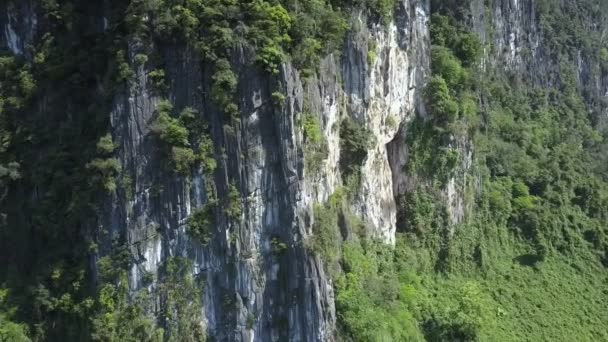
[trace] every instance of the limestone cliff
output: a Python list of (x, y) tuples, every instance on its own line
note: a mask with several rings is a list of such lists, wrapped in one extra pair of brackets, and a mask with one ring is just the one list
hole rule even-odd
[[(200, 55), (182, 43), (168, 41), (147, 43), (128, 38), (125, 61), (134, 72), (132, 80), (111, 93), (107, 116), (122, 179), (129, 179), (128, 185), (119, 182), (113, 195), (98, 194), (100, 204), (82, 231), (100, 247), (91, 253), (90, 268), (95, 279), (98, 259), (111, 253), (115, 236), (124, 238), (131, 260), (128, 272), (129, 291), (134, 295), (141, 291), (153, 293), (163, 276), (162, 265), (175, 256), (193, 260), (191, 274), (204, 280), (202, 303), (203, 327), (217, 341), (332, 341), (337, 338), (333, 282), (321, 258), (306, 247), (315, 220), (314, 205), (326, 202), (346, 181), (340, 168), (341, 149), (340, 124), (348, 117), (369, 132), (371, 138), (361, 170), (360, 185), (348, 209), (366, 224), (367, 235), (393, 246), (399, 215), (409, 214), (398, 208), (397, 200), (423, 180), (403, 172), (408, 162), (408, 124), (416, 117), (429, 118), (422, 96), (430, 70), (431, 39), (428, 32), (432, 4), (427, 0), (398, 0), (389, 23), (356, 9), (349, 18), (349, 30), (339, 51), (323, 56), (316, 72), (305, 76), (289, 61), (283, 62), (274, 76), (256, 65), (255, 51), (246, 44), (235, 43), (229, 62), (237, 77), (236, 100), (239, 110), (235, 126), (226, 125), (223, 109), (211, 100), (212, 68)], [(475, 0), (457, 7), (461, 22), (477, 34), (484, 44), (483, 69), (500, 68), (524, 75), (540, 85), (557, 85), (560, 61), (552, 54), (546, 25), (540, 22), (534, 0)], [(197, 118), (207, 123), (217, 167), (212, 174), (205, 174), (201, 168), (193, 168), (190, 174), (182, 175), (165, 171), (158, 141), (154, 136), (154, 114), (159, 103), (166, 97), (177, 112), (188, 106), (196, 110)], [(37, 1), (10, 1), (0, 4), (0, 48), (31, 63), (36, 57), (35, 48), (43, 45), (45, 32), (54, 29), (42, 15), (42, 7)], [(471, 204), (465, 193), (479, 188), (477, 174), (470, 174), (474, 151), (471, 142), (467, 138), (451, 140), (450, 146), (459, 151), (458, 169), (441, 190), (452, 227), (466, 220)], [(597, 71), (599, 63), (582, 48), (573, 52), (577, 57), (576, 78), (597, 117), (605, 119), (607, 114), (608, 75)], [(210, 242), (203, 244), (187, 234), (187, 219), (216, 196), (220, 203), (229, 203), (231, 190), (237, 190), (238, 217), (228, 217), (224, 211), (215, 209)], [(302, 123), (307, 114), (318, 120), (327, 151), (315, 169), (306, 166), (306, 143)], [(113, 1), (90, 4), (83, 27), (97, 35), (113, 35)], [(156, 56), (162, 63), (168, 94), (161, 96), (151, 87), (153, 66), (136, 60), (143, 54)], [(99, 98), (109, 93), (101, 70), (93, 85)], [(46, 89), (31, 108), (44, 114), (45, 99), (53, 94), (53, 89)], [(163, 299), (151, 298), (148, 303), (149, 315), (160, 315)], [(606, 32), (606, 25), (593, 17), (585, 29)], [(25, 193), (38, 193), (39, 187), (23, 187)], [(30, 202), (36, 203), (36, 195), (26, 196), (16, 191)], [(277, 253), (277, 242), (285, 246)]]

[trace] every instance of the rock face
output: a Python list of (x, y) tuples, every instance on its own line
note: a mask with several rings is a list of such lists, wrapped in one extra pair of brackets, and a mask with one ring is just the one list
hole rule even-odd
[[(245, 48), (235, 49), (231, 63), (239, 77), (238, 96), (241, 122), (231, 130), (224, 126), (221, 112), (208, 98), (210, 71), (197, 57), (177, 46), (154, 46), (163, 56), (169, 87), (169, 98), (176, 108), (193, 107), (210, 126), (218, 168), (210, 179), (198, 171), (188, 179), (163, 172), (157, 144), (151, 136), (151, 122), (156, 104), (160, 100), (148, 86), (148, 71), (134, 62), (135, 55), (146, 49), (134, 42), (129, 47), (128, 58), (136, 73), (135, 83), (115, 97), (110, 115), (112, 134), (122, 168), (131, 180), (132, 188), (119, 187), (116, 197), (107, 200), (99, 225), (113, 234), (126, 236), (133, 262), (129, 275), (131, 291), (155, 287), (163, 263), (171, 257), (180, 256), (194, 260), (192, 274), (205, 278), (203, 314), (206, 328), (217, 341), (333, 341), (336, 317), (333, 300), (333, 287), (320, 259), (303, 246), (314, 222), (313, 203), (323, 203), (343, 182), (339, 169), (340, 147), (339, 124), (347, 116), (368, 129), (374, 137), (362, 169), (361, 189), (350, 209), (370, 226), (372, 235), (388, 243), (394, 243), (397, 210), (394, 198), (411, 188), (402, 170), (407, 161), (406, 124), (417, 115), (426, 116), (420, 95), (429, 71), (430, 42), (428, 28), (430, 5), (429, 0), (399, 0), (394, 21), (388, 25), (378, 24), (359, 13), (352, 16), (354, 30), (348, 34), (341, 55), (330, 55), (323, 59), (318, 74), (303, 82), (297, 70), (288, 63), (282, 65), (278, 76), (269, 76), (254, 65), (251, 53)], [(495, 0), (487, 12), (484, 0), (471, 1), (470, 24), (485, 42), (492, 42), (497, 53), (486, 52), (486, 66), (499, 66), (537, 75), (541, 82), (550, 82), (555, 66), (543, 47), (543, 33), (535, 12), (534, 0)], [(209, 200), (208, 187), (212, 182), (217, 189), (220, 200), (225, 200), (232, 184), (239, 191), (241, 212), (240, 223), (217, 214), (212, 241), (204, 246), (188, 237), (185, 225), (187, 217)], [(38, 34), (35, 8), (27, 1), (15, 1), (0, 5), (1, 48), (30, 59), (26, 47)], [(299, 126), (306, 104), (320, 120), (329, 154), (315, 174), (304, 168), (303, 132)], [(464, 157), (462, 172), (448, 183), (445, 193), (452, 223), (460, 222), (466, 216), (463, 189), (472, 154), (466, 142), (456, 142)], [(608, 97), (608, 79), (589, 76), (591, 63), (581, 54), (577, 75), (580, 84), (591, 84), (596, 98)], [(286, 99), (281, 106), (272, 105), (272, 84), (278, 84)], [(279, 240), (288, 245), (284, 253), (273, 253), (272, 240)], [(110, 238), (100, 237), (101, 254), (108, 253)], [(154, 280), (151, 284), (144, 283), (143, 278), (150, 273)], [(105, 19), (99, 17), (100, 27), (105, 28)], [(371, 50), (377, 58), (367, 58)]]
[[(561, 59), (552, 49), (551, 42), (559, 32), (552, 32), (546, 28), (550, 26), (543, 22), (537, 10), (537, 2), (532, 0), (504, 0), (493, 2), (488, 9), (482, 1), (470, 1), (470, 8), (469, 24), (487, 45), (485, 67), (504, 68), (527, 76), (526, 78), (540, 85), (550, 86), (556, 85), (563, 75), (560, 63)], [(608, 97), (608, 80), (605, 72), (598, 71), (597, 51), (587, 49), (583, 46), (572, 44), (570, 52), (576, 61), (575, 72), (576, 81), (583, 91), (589, 103), (594, 104), (592, 109), (603, 113), (597, 117), (605, 119), (608, 114), (605, 101)], [(606, 24), (606, 3), (598, 2), (599, 13), (605, 13), (596, 17), (582, 18), (583, 30), (591, 33), (604, 32)], [(564, 8), (571, 8), (570, 13), (588, 13), (583, 10), (584, 5), (578, 3), (574, 0), (559, 1)], [(558, 5), (547, 2), (545, 6), (553, 6)]]
[[(210, 180), (201, 174), (195, 174), (190, 182), (180, 177), (167, 177), (161, 173), (156, 148), (150, 136), (150, 122), (158, 100), (147, 87), (146, 70), (137, 70), (137, 82), (128, 92), (116, 98), (111, 118), (114, 141), (119, 144), (118, 153), (124, 169), (131, 175), (135, 193), (129, 201), (123, 195), (112, 201), (105, 222), (113, 232), (126, 234), (135, 262), (130, 273), (131, 289), (137, 290), (143, 287), (142, 276), (148, 272), (156, 276), (160, 265), (170, 257), (183, 256), (195, 261), (192, 272), (205, 278), (204, 315), (209, 332), (219, 341), (327, 341), (333, 339), (335, 319), (332, 285), (319, 258), (308, 252), (302, 242), (311, 234), (312, 204), (324, 202), (342, 183), (339, 168), (340, 145), (339, 124), (344, 117), (349, 116), (368, 129), (375, 137), (362, 170), (362, 190), (352, 209), (373, 228), (372, 234), (390, 243), (394, 241), (396, 213), (392, 171), (389, 165), (386, 145), (394, 139), (401, 125), (412, 119), (428, 68), (429, 41), (427, 24), (430, 5), (423, 1), (400, 1), (395, 22), (386, 27), (359, 15), (352, 19), (357, 30), (349, 34), (341, 56), (330, 55), (323, 60), (319, 73), (304, 85), (297, 71), (288, 63), (283, 65), (276, 80), (259, 71), (246, 49), (236, 49), (232, 63), (239, 76), (238, 98), (241, 111), (240, 123), (233, 132), (222, 126), (222, 115), (198, 90), (209, 86), (207, 71), (196, 58), (183, 53), (177, 48), (159, 49), (164, 55), (170, 87), (170, 100), (178, 108), (190, 106), (198, 110), (209, 123), (216, 148), (219, 167), (213, 178), (219, 194), (226, 194), (233, 183), (240, 193), (242, 211), (241, 224), (230, 222), (218, 215), (212, 241), (205, 247), (192, 240), (185, 233), (185, 219), (208, 200), (206, 185)], [(303, 164), (303, 135), (299, 126), (305, 101), (319, 118), (330, 152), (317, 174), (307, 174)], [(284, 104), (278, 108), (271, 103), (270, 82), (277, 82), (286, 96)], [(287, 244), (287, 250), (279, 255), (273, 253), (271, 242), (275, 238)], [(129, 53), (131, 60), (140, 48), (134, 44)], [(368, 61), (368, 52), (372, 48), (378, 57)]]

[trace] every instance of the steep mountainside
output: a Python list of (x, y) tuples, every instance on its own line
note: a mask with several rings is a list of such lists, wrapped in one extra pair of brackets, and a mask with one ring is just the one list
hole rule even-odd
[(0, 341), (529, 341), (608, 341), (608, 163), (605, 138), (608, 113), (608, 4), (601, 0), (168, 0), (8, 0), (0, 3), (0, 271)]

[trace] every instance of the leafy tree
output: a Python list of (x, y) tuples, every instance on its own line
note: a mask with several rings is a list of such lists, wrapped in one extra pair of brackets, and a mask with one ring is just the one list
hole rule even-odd
[(448, 124), (453, 122), (458, 118), (459, 110), (458, 104), (450, 95), (448, 86), (445, 80), (440, 76), (432, 76), (427, 85), (425, 93), (426, 101), (432, 114), (437, 122), (442, 125)]
[(8, 308), (8, 290), (1, 287), (0, 292), (0, 341), (21, 342), (29, 342), (31, 341), (28, 335), (28, 329), (26, 325), (12, 321), (16, 308)]

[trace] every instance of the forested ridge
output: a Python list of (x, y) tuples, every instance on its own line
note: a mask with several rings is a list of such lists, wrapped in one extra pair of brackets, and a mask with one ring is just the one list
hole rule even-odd
[[(44, 0), (6, 5), (5, 25), (25, 25), (36, 18), (36, 35), (17, 49), (7, 33), (0, 57), (0, 341), (194, 341), (239, 340), (229, 332), (275, 330), (274, 340), (297, 340), (290, 317), (242, 310), (249, 300), (222, 287), (212, 306), (222, 308), (210, 319), (204, 309), (208, 283), (197, 249), (216, 248), (239, 261), (209, 263), (244, 284), (256, 275), (239, 275), (234, 264), (259, 257), (241, 245), (253, 195), (243, 191), (251, 166), (241, 161), (251, 157), (245, 148), (231, 148), (231, 141), (253, 145), (244, 132), (253, 120), (245, 96), (250, 68), (265, 79), (258, 106), (270, 108), (274, 116), (294, 110), (298, 149), (289, 144), (264, 162), (286, 163), (280, 155), (297, 156), (300, 180), (312, 176), (320, 184), (329, 159), (335, 162), (340, 182), (324, 201), (314, 200), (301, 224), (311, 232), (290, 240), (289, 233), (269, 233), (260, 258), (283, 268), (289, 257), (318, 259), (331, 290), (328, 322), (335, 311), (335, 322), (326, 336), (339, 341), (608, 341), (608, 154), (607, 150), (608, 8), (602, 1), (525, 1), (526, 20), (519, 18), (521, 40), (497, 41), (496, 13), (517, 6), (506, 0), (426, 1), (428, 37), (409, 36), (393, 22), (414, 21), (414, 4), (395, 0), (152, 0), (106, 1)], [(365, 72), (389, 72), (390, 53), (377, 46), (383, 37), (404, 36), (402, 50), (426, 38), (428, 70), (410, 120), (383, 119), (382, 124), (398, 132), (389, 149), (406, 150), (407, 161), (391, 179), (407, 178), (407, 190), (394, 193), (396, 217), (394, 242), (381, 239), (355, 205), (364, 189), (362, 170), (378, 139), (361, 116), (346, 114), (346, 104), (337, 101), (338, 120), (333, 125), (310, 97), (330, 83), (322, 78), (333, 60), (348, 65), (345, 45), (357, 45), (360, 25), (375, 33), (363, 46)], [(174, 248), (183, 233), (196, 248), (168, 255), (152, 273), (133, 266), (156, 257), (134, 250), (150, 236), (133, 240), (130, 232), (111, 229), (121, 203), (142, 203), (142, 195), (169, 211), (188, 211), (173, 230), (146, 222), (147, 230)], [(141, 167), (120, 153), (125, 147), (116, 117), (118, 99), (151, 113), (143, 140), (154, 148), (149, 162), (155, 173), (144, 192), (137, 183)], [(205, 201), (168, 209), (164, 203), (178, 181), (190, 194), (205, 193)], [(202, 86), (188, 90), (190, 79), (176, 77), (172, 70), (195, 59)], [(282, 296), (277, 305), (291, 305), (290, 278), (275, 270)], [(191, 93), (203, 106), (178, 99), (180, 90)], [(294, 73), (304, 86), (288, 87), (283, 79)], [(156, 99), (149, 108), (133, 99), (144, 95)], [(345, 80), (339, 75), (333, 83), (345, 89)], [(337, 131), (335, 142), (327, 138), (327, 131)], [(463, 198), (456, 211), (453, 197)], [(291, 99), (304, 92), (302, 103)]]

